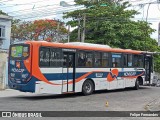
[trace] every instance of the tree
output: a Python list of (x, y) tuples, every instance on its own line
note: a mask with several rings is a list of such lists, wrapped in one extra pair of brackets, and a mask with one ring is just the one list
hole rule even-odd
[(39, 40), (56, 41), (61, 41), (65, 39), (64, 36), (67, 32), (66, 28), (65, 28), (63, 23), (59, 21), (47, 19), (45, 20), (36, 20), (32, 22), (30, 21), (25, 22), (27, 21), (22, 22), (19, 20), (14, 20), (12, 23), (12, 39), (14, 40), (18, 39), (19, 40)]
[[(136, 12), (138, 11), (126, 9), (130, 6), (129, 2), (122, 2), (122, 0), (117, 1), (119, 2), (114, 2), (114, 0), (96, 0), (89, 2), (91, 1), (83, 0), (75, 0), (76, 4), (80, 5), (84, 5), (86, 8), (81, 10), (77, 10), (70, 12), (64, 14), (64, 18), (71, 18), (73, 19), (66, 24), (70, 24), (73, 27), (78, 26), (78, 20), (80, 20), (80, 28), (83, 29), (83, 16), (86, 15), (86, 27), (85, 25), (86, 31), (86, 37), (85, 42), (95, 43), (102, 44), (107, 44), (111, 46), (112, 47), (116, 47), (126, 49), (131, 49), (147, 51), (160, 51), (160, 50), (156, 41), (150, 37), (151, 33), (155, 31), (155, 30), (150, 27), (150, 24), (145, 21), (135, 21), (131, 19), (136, 15), (140, 13)], [(155, 70), (160, 72), (159, 66), (160, 60), (159, 61), (160, 56), (156, 55), (155, 58)], [(77, 29), (75, 29), (71, 34), (71, 40), (73, 41), (77, 41)]]
[(9, 15), (1, 10), (0, 11), (0, 15)]
[[(120, 4), (116, 3), (111, 0), (99, 0), (99, 3), (98, 1), (93, 4), (87, 1), (81, 0), (81, 1), (77, 0), (77, 4), (82, 4), (86, 6), (86, 9), (80, 10), (76, 10), (72, 12), (66, 13), (63, 18), (74, 18), (66, 24), (70, 24), (73, 27), (78, 26), (78, 20), (80, 17), (81, 21), (81, 25), (79, 26), (82, 26), (83, 20), (82, 18), (85, 13), (86, 17), (86, 41), (89, 42), (101, 44), (107, 44), (113, 47), (125, 48), (130, 49), (130, 48), (140, 50), (146, 50), (155, 51), (156, 49), (155, 47), (151, 47), (151, 45), (157, 45), (157, 44), (156, 40), (150, 38), (150, 34), (155, 31), (154, 29), (150, 28), (149, 23), (148, 23), (144, 21), (134, 21), (130, 18), (134, 18), (134, 16), (139, 13), (138, 12), (134, 10), (127, 10), (127, 8), (131, 5), (127, 2), (124, 2)], [(75, 34), (76, 29), (73, 33), (74, 34)], [(71, 40), (75, 39), (77, 38), (71, 38), (73, 39)], [(71, 36), (75, 36), (76, 35), (71, 35)], [(151, 42), (152, 44), (149, 43)]]

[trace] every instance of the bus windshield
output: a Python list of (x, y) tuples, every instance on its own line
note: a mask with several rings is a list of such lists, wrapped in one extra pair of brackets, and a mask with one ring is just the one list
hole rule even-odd
[(10, 54), (11, 58), (19, 58), (17, 59), (21, 58), (25, 58), (29, 56), (29, 45), (15, 45), (11, 46), (11, 47), (10, 51), (11, 49)]

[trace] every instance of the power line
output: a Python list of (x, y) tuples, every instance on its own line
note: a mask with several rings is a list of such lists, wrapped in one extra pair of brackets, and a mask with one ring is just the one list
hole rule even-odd
[[(24, 9), (15, 11), (9, 12), (6, 13), (8, 14), (20, 12), (28, 11), (32, 10), (32, 8), (28, 8), (30, 9)], [(45, 8), (51, 6), (55, 6), (59, 4), (54, 4), (50, 5), (40, 6), (33, 9), (42, 8), (45, 7)]]
[(130, 1), (128, 0), (128, 2), (139, 2), (144, 0), (138, 0)]
[[(39, 6), (34, 8), (34, 11), (36, 9), (49, 7), (50, 6), (59, 6), (59, 4), (49, 4), (47, 5)], [(23, 11), (29, 11), (33, 9), (31, 8), (27, 8), (29, 9), (23, 9), (9, 12), (7, 12), (7, 14), (16, 13), (21, 11), (25, 12)], [(73, 2), (68, 2), (71, 3)]]
[[(56, 13), (54, 11), (53, 13), (51, 12), (47, 14), (47, 12), (44, 16), (43, 13), (41, 16), (41, 14), (37, 16), (23, 17), (20, 19), (24, 20), (33, 18), (42, 17), (50, 16), (57, 15), (57, 12), (59, 14), (65, 13), (64, 12), (64, 10), (59, 10), (61, 11), (57, 11)], [(73, 9), (68, 9), (70, 10), (66, 12), (70, 12), (76, 9), (74, 7)], [(82, 8), (84, 8), (83, 6)]]
[(4, 1), (0, 1), (0, 3), (9, 2), (14, 0), (6, 0)]
[[(30, 19), (30, 18), (45, 17), (47, 15), (47, 16), (53, 16), (54, 15), (62, 14), (65, 10), (66, 12), (71, 12), (66, 10), (66, 9), (63, 9), (63, 8), (62, 9), (59, 9), (59, 11), (56, 13), (55, 12), (51, 12), (48, 9), (47, 12), (49, 12), (49, 13), (46, 13), (46, 10), (45, 11), (35, 11), (34, 13), (32, 12), (32, 14), (30, 14), (30, 16), (28, 17), (26, 16), (26, 14), (24, 14), (24, 15), (23, 14), (22, 15), (16, 15), (12, 17), (18, 17), (18, 16), (22, 16), (23, 15), (23, 16), (25, 16), (25, 17), (22, 17), (23, 20)], [(156, 21), (156, 18), (153, 19), (151, 19), (149, 21)], [(25, 11), (26, 9), (24, 9), (20, 11)], [(39, 8), (41, 7), (43, 8), (43, 7), (46, 7), (46, 6), (43, 6), (43, 7), (41, 6)], [(16, 11), (12, 11), (12, 12), (16, 12)], [(37, 12), (41, 12), (39, 14)], [(52, 5), (53, 6), (57, 4)], [(30, 9), (27, 9), (27, 10), (30, 10)], [(69, 10), (72, 10), (72, 9), (69, 9)], [(62, 9), (64, 10), (62, 11)], [(43, 14), (41, 14), (42, 12)], [(36, 17), (35, 14), (36, 14)], [(137, 18), (134, 18), (137, 19)], [(53, 9), (52, 10), (53, 11)], [(60, 12), (58, 13), (58, 12)], [(145, 3), (146, 4), (146, 3)], [(48, 6), (48, 5), (47, 6)], [(73, 9), (74, 10), (74, 9)], [(37, 15), (38, 14), (38, 15)], [(139, 19), (139, 18), (138, 19)], [(141, 18), (142, 19), (142, 18)], [(157, 19), (158, 19), (158, 18)]]
[[(45, 17), (47, 16), (45, 15), (50, 16), (56, 15), (64, 13), (64, 11), (70, 12), (71, 11), (76, 9), (75, 8), (71, 9), (68, 9), (69, 11), (62, 9), (58, 9), (60, 10), (55, 13), (55, 12), (48, 11), (49, 13), (44, 12), (42, 15), (41, 13), (37, 15), (36, 13), (36, 16), (31, 15), (28, 17), (26, 17), (20, 18), (24, 20), (27, 19), (41, 17)], [(159, 18), (148, 18), (147, 16), (148, 21), (159, 21)], [(134, 20), (140, 20), (143, 18), (134, 18)], [(83, 8), (83, 7), (82, 6), (82, 8)], [(40, 11), (39, 10), (39, 12), (40, 12)], [(35, 14), (35, 13), (34, 12), (34, 14)]]
[[(27, 4), (32, 5), (33, 3), (37, 3), (44, 2), (44, 0), (39, 1), (35, 2), (30, 3), (32, 2), (20, 4), (14, 4), (7, 6), (1, 7), (1, 10), (3, 8), (4, 9), (5, 8), (18, 6), (27, 5), (29, 5)], [(45, 1), (49, 1), (51, 0), (47, 0)]]
[(150, 2), (144, 3), (133, 5), (130, 7), (137, 6), (150, 4), (157, 4), (157, 1), (153, 1), (155, 2)]
[[(37, 15), (41, 15), (42, 13), (45, 14), (49, 12), (54, 11), (54, 12), (54, 13), (59, 12), (57, 10), (63, 10), (63, 12), (68, 12), (68, 10), (73, 9), (85, 8), (83, 6), (79, 6), (79, 7), (74, 8), (76, 7), (72, 8), (74, 7), (72, 7), (64, 9), (65, 8), (59, 7), (54, 8), (56, 9), (51, 8), (47, 10), (41, 9), (37, 11), (33, 11), (32, 13), (27, 14), (23, 14), (23, 16), (28, 16), (26, 15), (32, 16)], [(22, 16), (20, 13), (19, 15), (11, 16), (13, 17), (17, 17)], [(57, 11), (55, 12), (54, 9), (55, 10)], [(60, 9), (58, 9), (58, 8), (59, 8)]]

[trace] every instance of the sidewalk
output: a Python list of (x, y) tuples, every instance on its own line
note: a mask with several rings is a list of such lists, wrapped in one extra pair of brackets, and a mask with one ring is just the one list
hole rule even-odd
[(21, 92), (17, 90), (10, 89), (6, 89), (4, 90), (0, 90), (0, 98), (3, 97), (9, 97), (18, 96), (23, 95), (21, 96), (25, 95), (32, 96), (30, 95), (34, 95), (36, 94), (25, 92)]

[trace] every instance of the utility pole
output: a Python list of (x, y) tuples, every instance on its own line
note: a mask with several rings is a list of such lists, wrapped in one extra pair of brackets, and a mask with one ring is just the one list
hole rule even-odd
[(61, 37), (59, 35), (60, 23), (58, 19), (57, 24), (57, 42), (61, 41), (60, 40), (59, 38)]
[(70, 25), (68, 25), (68, 44), (70, 41)]
[(82, 33), (81, 42), (84, 42), (85, 38), (86, 25), (86, 14), (84, 14), (83, 19), (83, 29)]
[(81, 28), (80, 21), (80, 14), (79, 12), (78, 21), (78, 41), (81, 41), (81, 31), (80, 28), (81, 30), (80, 26)]

